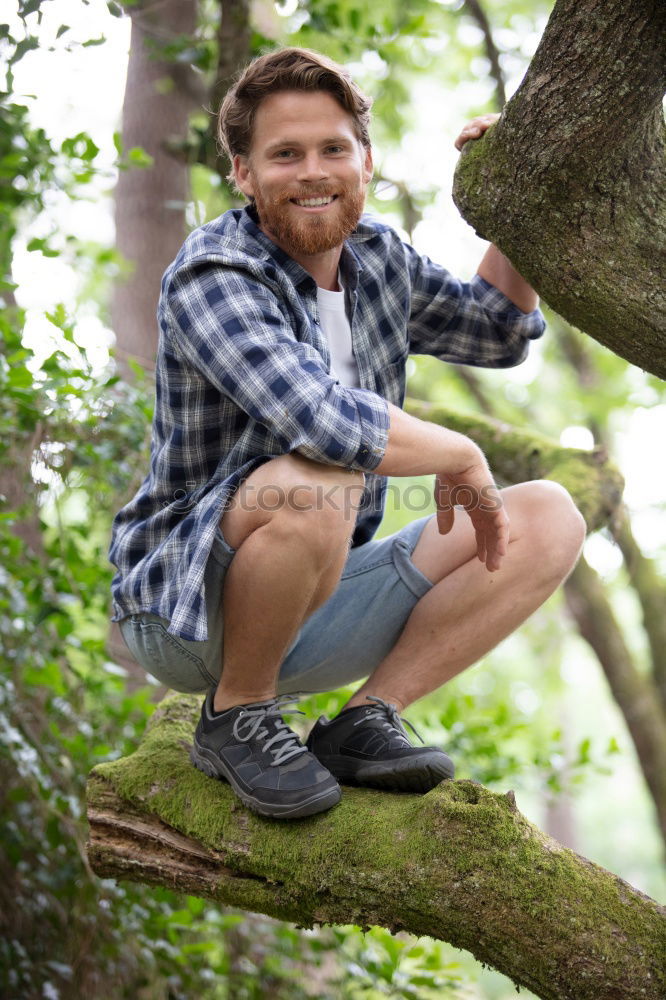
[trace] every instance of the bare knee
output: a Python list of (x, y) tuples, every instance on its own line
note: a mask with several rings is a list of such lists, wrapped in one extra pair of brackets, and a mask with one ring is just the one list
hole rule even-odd
[(285, 533), (306, 537), (314, 551), (321, 550), (324, 555), (347, 541), (353, 530), (364, 486), (364, 477), (361, 471), (314, 462), (296, 453), (290, 453), (265, 462), (242, 483), (221, 520), (221, 525), (225, 538), (232, 547), (236, 548), (255, 530), (269, 524), (276, 535)]
[(510, 514), (512, 526), (525, 536), (534, 554), (535, 569), (541, 570), (547, 575), (563, 579), (572, 569), (580, 555), (586, 535), (586, 523), (568, 491), (558, 483), (548, 480), (537, 480), (516, 485), (505, 492), (513, 492)]

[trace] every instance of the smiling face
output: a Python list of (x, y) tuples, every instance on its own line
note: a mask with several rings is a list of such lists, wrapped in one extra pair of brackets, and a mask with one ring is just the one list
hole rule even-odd
[(265, 98), (257, 109), (249, 157), (234, 156), (234, 171), (239, 190), (255, 199), (261, 229), (289, 254), (298, 257), (314, 255), (338, 248), (356, 227), (364, 209), (366, 189), (372, 175), (372, 156), (356, 136), (353, 120), (332, 95), (324, 91), (282, 91)]

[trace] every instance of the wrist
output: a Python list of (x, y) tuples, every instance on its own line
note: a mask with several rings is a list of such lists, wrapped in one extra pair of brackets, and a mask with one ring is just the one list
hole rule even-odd
[(446, 429), (445, 433), (449, 436), (447, 442), (448, 459), (445, 466), (446, 470), (457, 475), (464, 473), (473, 468), (485, 466), (486, 462), (482, 451), (470, 438), (461, 433)]

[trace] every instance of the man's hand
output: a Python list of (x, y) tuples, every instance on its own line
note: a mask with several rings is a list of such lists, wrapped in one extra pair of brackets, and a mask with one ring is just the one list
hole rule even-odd
[(461, 151), (465, 143), (470, 139), (476, 139), (481, 137), (485, 131), (499, 119), (500, 114), (494, 113), (488, 114), (476, 117), (466, 124), (460, 134), (455, 141), (455, 148)]
[(481, 454), (479, 460), (463, 472), (455, 474), (441, 473), (436, 474), (434, 495), (437, 508), (437, 521), (440, 534), (446, 534), (452, 529), (454, 518), (454, 506), (462, 506), (470, 518), (475, 531), (477, 546), (477, 556), (491, 573), (500, 568), (502, 559), (507, 553), (509, 537), (509, 520), (503, 505), (501, 497), (485, 461)]

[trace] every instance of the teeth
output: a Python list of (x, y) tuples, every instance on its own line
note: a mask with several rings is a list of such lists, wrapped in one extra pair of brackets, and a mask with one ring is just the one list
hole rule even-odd
[(318, 198), (303, 200), (295, 200), (299, 206), (310, 207), (314, 207), (328, 204), (334, 200), (333, 196), (323, 198)]

